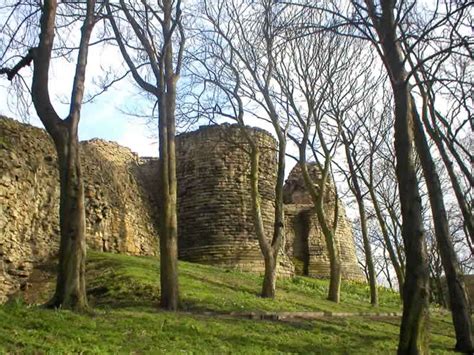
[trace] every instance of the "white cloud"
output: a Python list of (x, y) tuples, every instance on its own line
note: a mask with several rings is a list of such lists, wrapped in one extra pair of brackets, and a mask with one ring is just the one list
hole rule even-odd
[(146, 126), (145, 124), (141, 123), (137, 120), (139, 122), (127, 122), (125, 131), (122, 135), (117, 141), (118, 144), (125, 146), (129, 148), (140, 156), (158, 156), (158, 145), (156, 139), (152, 138), (152, 134)]

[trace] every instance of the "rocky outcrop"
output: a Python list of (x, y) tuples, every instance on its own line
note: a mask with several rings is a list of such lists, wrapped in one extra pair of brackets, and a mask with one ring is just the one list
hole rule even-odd
[[(0, 119), (0, 302), (5, 300), (6, 295), (20, 288), (27, 287), (26, 281), (34, 264), (55, 255), (58, 249), (59, 235), (58, 217), (59, 213), (59, 181), (56, 162), (56, 155), (52, 141), (44, 130), (4, 118)], [(87, 243), (92, 249), (138, 255), (154, 255), (157, 250), (156, 212), (149, 197), (150, 189), (146, 187), (145, 182), (137, 172), (141, 163), (137, 155), (115, 143), (99, 140), (92, 140), (81, 144), (86, 203), (87, 235)]]

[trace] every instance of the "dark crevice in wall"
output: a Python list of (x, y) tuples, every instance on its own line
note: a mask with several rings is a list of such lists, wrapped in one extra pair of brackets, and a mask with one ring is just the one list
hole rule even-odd
[(309, 246), (309, 237), (311, 218), (309, 211), (301, 211), (296, 217), (293, 225), (295, 236), (293, 243), (293, 257), (298, 261), (299, 267), (295, 265), (296, 269), (295, 270), (296, 274), (305, 276), (309, 276), (309, 263), (310, 259)]

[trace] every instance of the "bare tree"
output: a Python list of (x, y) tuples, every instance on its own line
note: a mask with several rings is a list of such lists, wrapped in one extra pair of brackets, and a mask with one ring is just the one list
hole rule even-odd
[[(412, 88), (409, 81), (411, 76), (416, 74), (416, 67), (407, 71), (406, 64), (414, 50), (432, 34), (449, 22), (448, 18), (455, 17), (467, 9), (467, 3), (461, 3), (448, 8), (443, 14), (437, 6), (427, 22), (423, 23), (422, 31), (414, 33), (411, 28), (417, 9), (416, 3), (399, 2), (391, 0), (374, 1), (366, 0), (364, 6), (354, 0), (353, 5), (360, 19), (369, 16), (370, 23), (366, 22), (361, 31), (374, 43), (384, 62), (392, 84), (395, 106), (395, 148), (397, 160), (397, 178), (399, 185), (401, 210), (403, 220), (402, 231), (405, 247), (407, 273), (404, 288), (404, 313), (400, 332), (399, 353), (412, 352), (424, 352), (427, 348), (427, 342), (425, 326), (428, 312), (428, 279), (426, 245), (423, 238), (423, 230), (422, 207), (414, 158), (412, 150), (416, 148), (419, 155), (429, 194), (437, 238), (445, 270), (453, 276), (452, 293), (457, 286), (461, 291), (457, 293), (459, 304), (457, 315), (453, 311), (453, 318), (457, 337), (456, 350), (472, 351), (471, 329), (469, 316), (466, 312), (462, 283), (453, 284), (458, 277), (456, 257), (450, 244), (448, 223), (446, 218), (439, 181), (418, 114), (416, 104), (412, 96)], [(434, 56), (441, 56), (443, 52), (435, 52)]]
[[(273, 95), (277, 89), (272, 81), (274, 77), (275, 55), (278, 45), (279, 34), (286, 20), (286, 7), (267, 0), (252, 2), (236, 0), (212, 2), (205, 0), (202, 10), (206, 28), (206, 38), (212, 42), (209, 55), (220, 64), (216, 68), (225, 68), (229, 75), (214, 69), (210, 70), (208, 63), (206, 71), (211, 76), (206, 81), (220, 88), (236, 103), (237, 108), (233, 114), (238, 123), (243, 127), (243, 100), (252, 102), (260, 112), (254, 112), (254, 116), (269, 123), (275, 132), (278, 144), (277, 173), (275, 184), (275, 201), (274, 224), (271, 238), (267, 237), (268, 231), (264, 230), (259, 204), (258, 177), (259, 148), (244, 128), (241, 130), (250, 146), (251, 168), (251, 185), (254, 223), (260, 247), (264, 258), (265, 272), (261, 295), (270, 298), (275, 297), (276, 283), (276, 269), (283, 236), (284, 223), (283, 192), (287, 130), (287, 123), (282, 119)], [(220, 115), (224, 111), (219, 110)]]
[[(115, 40), (126, 64), (131, 72), (133, 78), (140, 88), (154, 97), (158, 107), (159, 158), (160, 223), (160, 276), (161, 294), (160, 307), (176, 311), (179, 301), (178, 272), (177, 259), (178, 255), (177, 242), (177, 193), (175, 139), (176, 121), (175, 114), (176, 106), (177, 84), (182, 66), (185, 37), (182, 16), (181, 1), (166, 0), (153, 2), (144, 1), (140, 3), (133, 1), (120, 0), (118, 4), (108, 3), (106, 6), (109, 20)], [(176, 43), (178, 48), (176, 52), (172, 49)]]
[(421, 200), (419, 190), (414, 157), (414, 149), (413, 132), (411, 126), (413, 120), (412, 113), (411, 90), (408, 80), (410, 75), (405, 68), (405, 57), (397, 30), (400, 22), (411, 5), (405, 2), (398, 2), (394, 0), (365, 0), (364, 2), (352, 1), (352, 8), (356, 18), (343, 18), (357, 27), (359, 36), (367, 38), (371, 41), (378, 52), (386, 68), (392, 86), (395, 109), (395, 149), (397, 161), (396, 171), (399, 188), (400, 202), (403, 222), (402, 227), (402, 232), (405, 248), (407, 273), (404, 284), (404, 308), (400, 332), (399, 353), (425, 353), (428, 348), (428, 341), (426, 328), (429, 301), (428, 297), (429, 277), (426, 248), (424, 236)]
[[(62, 120), (51, 102), (48, 88), (49, 82), (49, 69), (54, 48), (55, 33), (64, 29), (58, 26), (57, 21), (58, 4), (56, 0), (45, 0), (41, 8), (39, 41), (37, 45), (30, 48), (25, 56), (13, 67), (0, 69), (0, 73), (7, 74), (8, 79), (12, 80), (22, 68), (33, 63), (33, 70), (31, 90), (32, 101), (39, 117), (54, 142), (58, 157), (58, 164), (60, 180), (60, 233), (59, 262), (55, 294), (47, 305), (56, 308), (68, 308), (80, 311), (88, 309), (85, 284), (85, 269), (86, 247), (84, 197), (79, 150), (78, 133), (78, 127), (84, 93), (84, 85), (89, 45), (92, 31), (97, 20), (95, 13), (95, 0), (88, 0), (81, 6), (76, 7), (83, 13), (83, 18), (74, 79), (68, 116)], [(22, 3), (16, 3), (13, 8), (12, 15), (21, 7)], [(21, 39), (11, 38), (12, 42)], [(24, 33), (20, 29), (15, 33)]]
[[(332, 161), (340, 142), (340, 122), (344, 121), (348, 112), (362, 100), (371, 84), (366, 75), (370, 61), (370, 57), (365, 57), (363, 45), (348, 37), (343, 38), (330, 33), (319, 32), (310, 36), (298, 36), (297, 30), (292, 33), (286, 50), (281, 52), (278, 62), (276, 79), (281, 87), (283, 94), (281, 100), (282, 106), (285, 107), (294, 127), (290, 137), (298, 147), (299, 153), (298, 161), (308, 190), (311, 196), (319, 223), (326, 241), (330, 261), (331, 273), (328, 299), (339, 303), (340, 295), (341, 269), (340, 253), (335, 236), (338, 223), (338, 209), (337, 192), (334, 187), (336, 198), (333, 216), (329, 216), (325, 208), (324, 202), (327, 197), (332, 171)], [(307, 160), (313, 160), (319, 167), (319, 174), (308, 170)], [(367, 62), (357, 61), (358, 56), (364, 56)], [(310, 152), (311, 159), (307, 159), (307, 152)], [(319, 21), (325, 21), (320, 13)]]
[[(415, 99), (411, 96), (412, 113), (415, 143), (420, 160), (428, 192), (437, 246), (446, 277), (454, 326), (457, 340), (455, 349), (462, 351), (474, 351), (474, 345), (470, 312), (470, 307), (460, 269), (459, 264), (450, 233), (448, 218), (443, 197), (443, 192), (437, 168), (431, 153), (430, 148), (423, 126), (423, 121), (429, 122), (427, 118), (422, 120), (416, 108)], [(433, 27), (437, 26), (441, 27), (441, 23), (449, 21), (445, 16), (453, 17), (454, 22), (459, 22), (464, 16), (465, 7), (459, 6), (440, 16), (434, 16), (432, 20), (423, 25), (423, 29), (429, 26)], [(416, 79), (424, 104), (422, 115), (428, 115), (427, 102), (428, 98), (416, 71), (426, 59), (418, 59), (416, 66), (408, 56), (408, 61), (412, 63), (412, 74)], [(438, 56), (456, 46), (463, 46), (462, 41), (456, 45), (456, 41), (449, 41), (447, 49), (443, 48), (438, 50)], [(407, 38), (404, 42), (406, 52), (410, 55), (416, 43), (410, 44)], [(422, 31), (420, 36), (424, 37), (431, 35)], [(455, 34), (457, 28), (454, 26), (449, 29)], [(466, 223), (470, 224), (467, 218)], [(441, 148), (440, 143), (437, 148)]]
[(363, 243), (365, 259), (367, 267), (368, 277), (370, 288), (371, 304), (375, 306), (378, 304), (378, 298), (376, 280), (375, 268), (372, 255), (372, 249), (370, 244), (365, 203), (365, 193), (363, 193), (359, 180), (357, 170), (357, 156), (352, 148), (355, 146), (355, 135), (358, 133), (353, 129), (348, 129), (346, 134), (344, 129), (341, 132), (342, 139), (346, 156), (347, 163), (349, 168), (349, 172), (347, 179), (350, 188), (356, 199), (358, 207), (360, 219), (360, 224)]
[[(359, 140), (349, 145), (352, 160), (358, 177), (364, 185), (370, 198), (370, 205), (378, 222), (383, 244), (396, 274), (401, 297), (403, 296), (404, 273), (402, 251), (398, 242), (398, 233), (387, 225), (387, 220), (391, 220), (398, 229), (399, 223), (399, 218), (392, 207), (398, 198), (398, 189), (396, 188), (395, 169), (393, 162), (392, 148), (391, 143), (387, 139), (390, 135), (392, 122), (391, 105), (385, 93), (379, 99), (377, 94), (373, 95), (373, 101), (369, 100), (363, 104), (370, 106), (365, 110), (356, 113), (357, 119), (355, 123), (358, 127)], [(381, 107), (377, 108), (377, 101), (382, 102)], [(355, 139), (354, 133), (350, 133), (351, 139)], [(388, 216), (383, 212), (389, 210)]]
[[(440, 201), (436, 201), (432, 182), (436, 180), (429, 170), (429, 157), (422, 145), (423, 138), (419, 127), (415, 127), (417, 119), (416, 115), (417, 111), (412, 95), (411, 77), (419, 70), (419, 62), (410, 71), (406, 68), (411, 55), (425, 43), (434, 38), (438, 39), (459, 37), (459, 29), (454, 29), (459, 22), (460, 14), (465, 13), (469, 5), (468, 1), (440, 3), (436, 2), (432, 8), (428, 10), (420, 6), (414, 1), (379, 0), (381, 1), (367, 0), (362, 1), (354, 0), (350, 11), (345, 12), (338, 2), (332, 2), (325, 10), (336, 18), (330, 29), (344, 35), (353, 35), (344, 29), (357, 27), (356, 36), (370, 40), (383, 60), (391, 81), (395, 105), (395, 150), (397, 161), (397, 178), (400, 192), (400, 204), (403, 222), (402, 227), (407, 266), (407, 272), (404, 287), (404, 313), (400, 332), (399, 353), (414, 352), (423, 352), (427, 350), (426, 322), (428, 311), (428, 274), (426, 246), (423, 236), (423, 211), (417, 177), (414, 150), (416, 148), (422, 160), (423, 170), (426, 180), (432, 180), (429, 184), (432, 205), (436, 202), (438, 207), (433, 208), (438, 212), (442, 211)], [(436, 57), (442, 57), (461, 45), (465, 48), (469, 48), (469, 42), (463, 38), (457, 43), (450, 43), (440, 51), (430, 51), (427, 57), (423, 58), (424, 62)], [(465, 327), (462, 333), (456, 325), (458, 341), (455, 348), (471, 351), (472, 345), (465, 341), (464, 333), (469, 332)], [(413, 32), (413, 24), (424, 17), (428, 20), (422, 22), (421, 31)], [(447, 233), (437, 233), (444, 240)], [(415, 145), (415, 135), (419, 136)], [(319, 8), (316, 4), (311, 8)]]

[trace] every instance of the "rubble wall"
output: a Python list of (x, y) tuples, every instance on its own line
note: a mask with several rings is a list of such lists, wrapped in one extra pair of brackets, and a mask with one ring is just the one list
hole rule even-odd
[[(6, 295), (20, 288), (27, 287), (26, 281), (34, 264), (55, 255), (59, 244), (59, 181), (55, 149), (51, 139), (44, 130), (9, 119), (0, 116), (0, 302), (6, 300)], [(137, 155), (115, 143), (96, 139), (81, 143), (82, 162), (86, 205), (86, 236), (88, 246), (97, 250), (138, 255), (154, 255), (157, 251), (156, 211), (150, 198), (150, 189), (143, 180), (138, 172), (142, 163)]]

